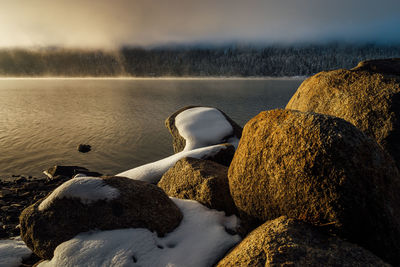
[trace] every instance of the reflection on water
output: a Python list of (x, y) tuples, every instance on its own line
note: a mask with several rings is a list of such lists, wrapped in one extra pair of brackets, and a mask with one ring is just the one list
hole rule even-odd
[[(45, 169), (55, 164), (66, 165), (80, 165), (107, 174), (112, 174), (159, 159), (173, 153), (171, 138), (164, 125), (164, 120), (172, 113), (185, 105), (204, 105), (218, 107), (241, 125), (263, 110), (284, 107), (302, 80), (295, 80), (203, 79), (196, 80), (150, 79), (125, 80), (121, 79), (15, 79), (0, 80), (0, 177), (16, 174), (39, 175)], [(79, 143), (87, 143), (92, 145), (92, 151), (86, 154), (79, 153), (76, 148)]]

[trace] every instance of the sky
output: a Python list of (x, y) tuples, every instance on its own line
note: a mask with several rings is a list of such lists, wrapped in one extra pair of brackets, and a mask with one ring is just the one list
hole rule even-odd
[(169, 44), (186, 44), (207, 43), (211, 44), (238, 43), (299, 43), (339, 41), (358, 42), (400, 43), (400, 0), (222, 0), (16, 0), (0, 0), (0, 47), (44, 47), (51, 46), (93, 48), (117, 48), (124, 45), (145, 46), (153, 46)]

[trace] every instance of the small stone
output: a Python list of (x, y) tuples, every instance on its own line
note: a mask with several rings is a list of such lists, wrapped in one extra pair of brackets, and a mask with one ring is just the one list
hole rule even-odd
[(78, 149), (78, 151), (82, 153), (86, 153), (90, 151), (91, 149), (91, 145), (85, 144), (80, 144), (77, 149)]
[(38, 187), (38, 183), (36, 182), (30, 182), (28, 183), (27, 183), (23, 185), (23, 189), (27, 190), (31, 190)]
[(16, 179), (15, 182), (15, 183), (20, 184), (27, 181), (28, 180), (24, 177), (20, 177)]
[(4, 238), (8, 237), (8, 235), (6, 231), (4, 231), (6, 230), (1, 227), (0, 228), (0, 238)]
[(2, 206), (0, 209), (3, 211), (7, 211), (11, 208), (8, 206)]
[(31, 192), (24, 192), (18, 195), (21, 197), (25, 197), (31, 194), (29, 193)]
[(1, 189), (0, 192), (0, 198), (3, 198), (12, 194), (12, 191), (11, 191), (7, 189)]

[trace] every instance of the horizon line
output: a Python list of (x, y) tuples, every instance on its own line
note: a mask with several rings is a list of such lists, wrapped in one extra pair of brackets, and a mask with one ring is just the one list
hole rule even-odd
[(128, 76), (108, 77), (109, 76), (102, 77), (98, 77), (94, 76), (86, 77), (75, 76), (67, 77), (50, 76), (46, 77), (37, 77), (33, 76), (21, 77), (1, 77), (0, 75), (0, 80), (221, 80), (225, 79), (228, 80), (271, 80), (294, 79), (298, 79), (298, 80), (307, 78), (309, 76), (251, 76), (247, 77), (233, 76), (223, 76), (195, 77), (197, 76), (189, 77), (169, 76), (151, 77), (153, 76), (143, 77), (134, 77)]

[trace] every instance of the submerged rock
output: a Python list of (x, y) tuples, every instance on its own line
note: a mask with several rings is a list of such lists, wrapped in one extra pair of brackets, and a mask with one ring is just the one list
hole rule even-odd
[[(191, 134), (195, 134), (199, 131), (205, 134), (208, 139), (203, 136), (190, 136), (186, 138), (191, 139), (189, 142), (195, 142), (197, 144), (191, 145), (191, 149), (223, 143), (227, 143), (229, 139), (234, 138), (240, 139), (242, 130), (243, 129), (223, 112), (218, 109), (209, 107), (191, 106), (187, 106), (177, 111), (166, 119), (165, 124), (173, 138), (173, 144), (174, 152), (177, 153), (184, 150), (187, 145), (188, 141), (178, 132), (180, 131), (176, 124), (177, 116), (188, 110), (194, 111), (198, 114), (188, 114), (187, 118), (196, 118), (192, 120), (185, 120), (186, 118), (182, 119), (183, 128), (192, 130)], [(216, 129), (220, 130), (223, 126), (227, 128), (230, 126), (232, 128), (228, 134), (223, 136), (212, 135), (212, 132)], [(198, 142), (198, 140), (192, 140), (195, 139), (203, 139)]]
[(90, 152), (91, 150), (91, 145), (85, 144), (79, 144), (77, 148), (79, 152), (84, 153)]
[(243, 218), (261, 223), (285, 215), (312, 223), (316, 225), (330, 224), (333, 232), (370, 250), (390, 263), (400, 263), (400, 196), (399, 173), (391, 157), (385, 153), (377, 143), (348, 122), (341, 119), (325, 115), (288, 110), (274, 110), (261, 113), (249, 121), (244, 128), (243, 135), (228, 172), (229, 183), (232, 197)]
[(226, 256), (217, 265), (218, 267), (227, 266), (372, 266), (390, 266), (369, 251), (354, 244), (344, 241), (338, 237), (330, 236), (322, 232), (316, 227), (309, 224), (283, 216), (265, 223), (253, 231)]
[(24, 210), (20, 216), (21, 236), (27, 245), (31, 249), (39, 256), (46, 259), (51, 259), (55, 248), (61, 243), (70, 239), (79, 233), (97, 229), (106, 230), (125, 228), (146, 228), (152, 231), (156, 231), (160, 236), (170, 232), (178, 226), (182, 218), (182, 214), (179, 209), (161, 189), (154, 185), (144, 182), (121, 177), (114, 177), (98, 178), (85, 177), (71, 179), (56, 189), (48, 197), (37, 202)]
[(183, 158), (165, 173), (157, 185), (164, 190), (169, 196), (185, 199), (190, 199), (195, 200), (212, 209), (224, 211), (229, 215), (235, 213), (236, 211), (233, 201), (230, 195), (227, 175), (228, 169), (227, 167), (211, 161), (192, 158)]
[(303, 111), (311, 111), (331, 115), (342, 118), (350, 122), (367, 134), (375, 139), (395, 159), (398, 169), (400, 166), (400, 59), (390, 59), (388, 60), (374, 60), (361, 62), (357, 67), (351, 70), (341, 69), (333, 71), (321, 72), (309, 78), (302, 83), (285, 108)]

